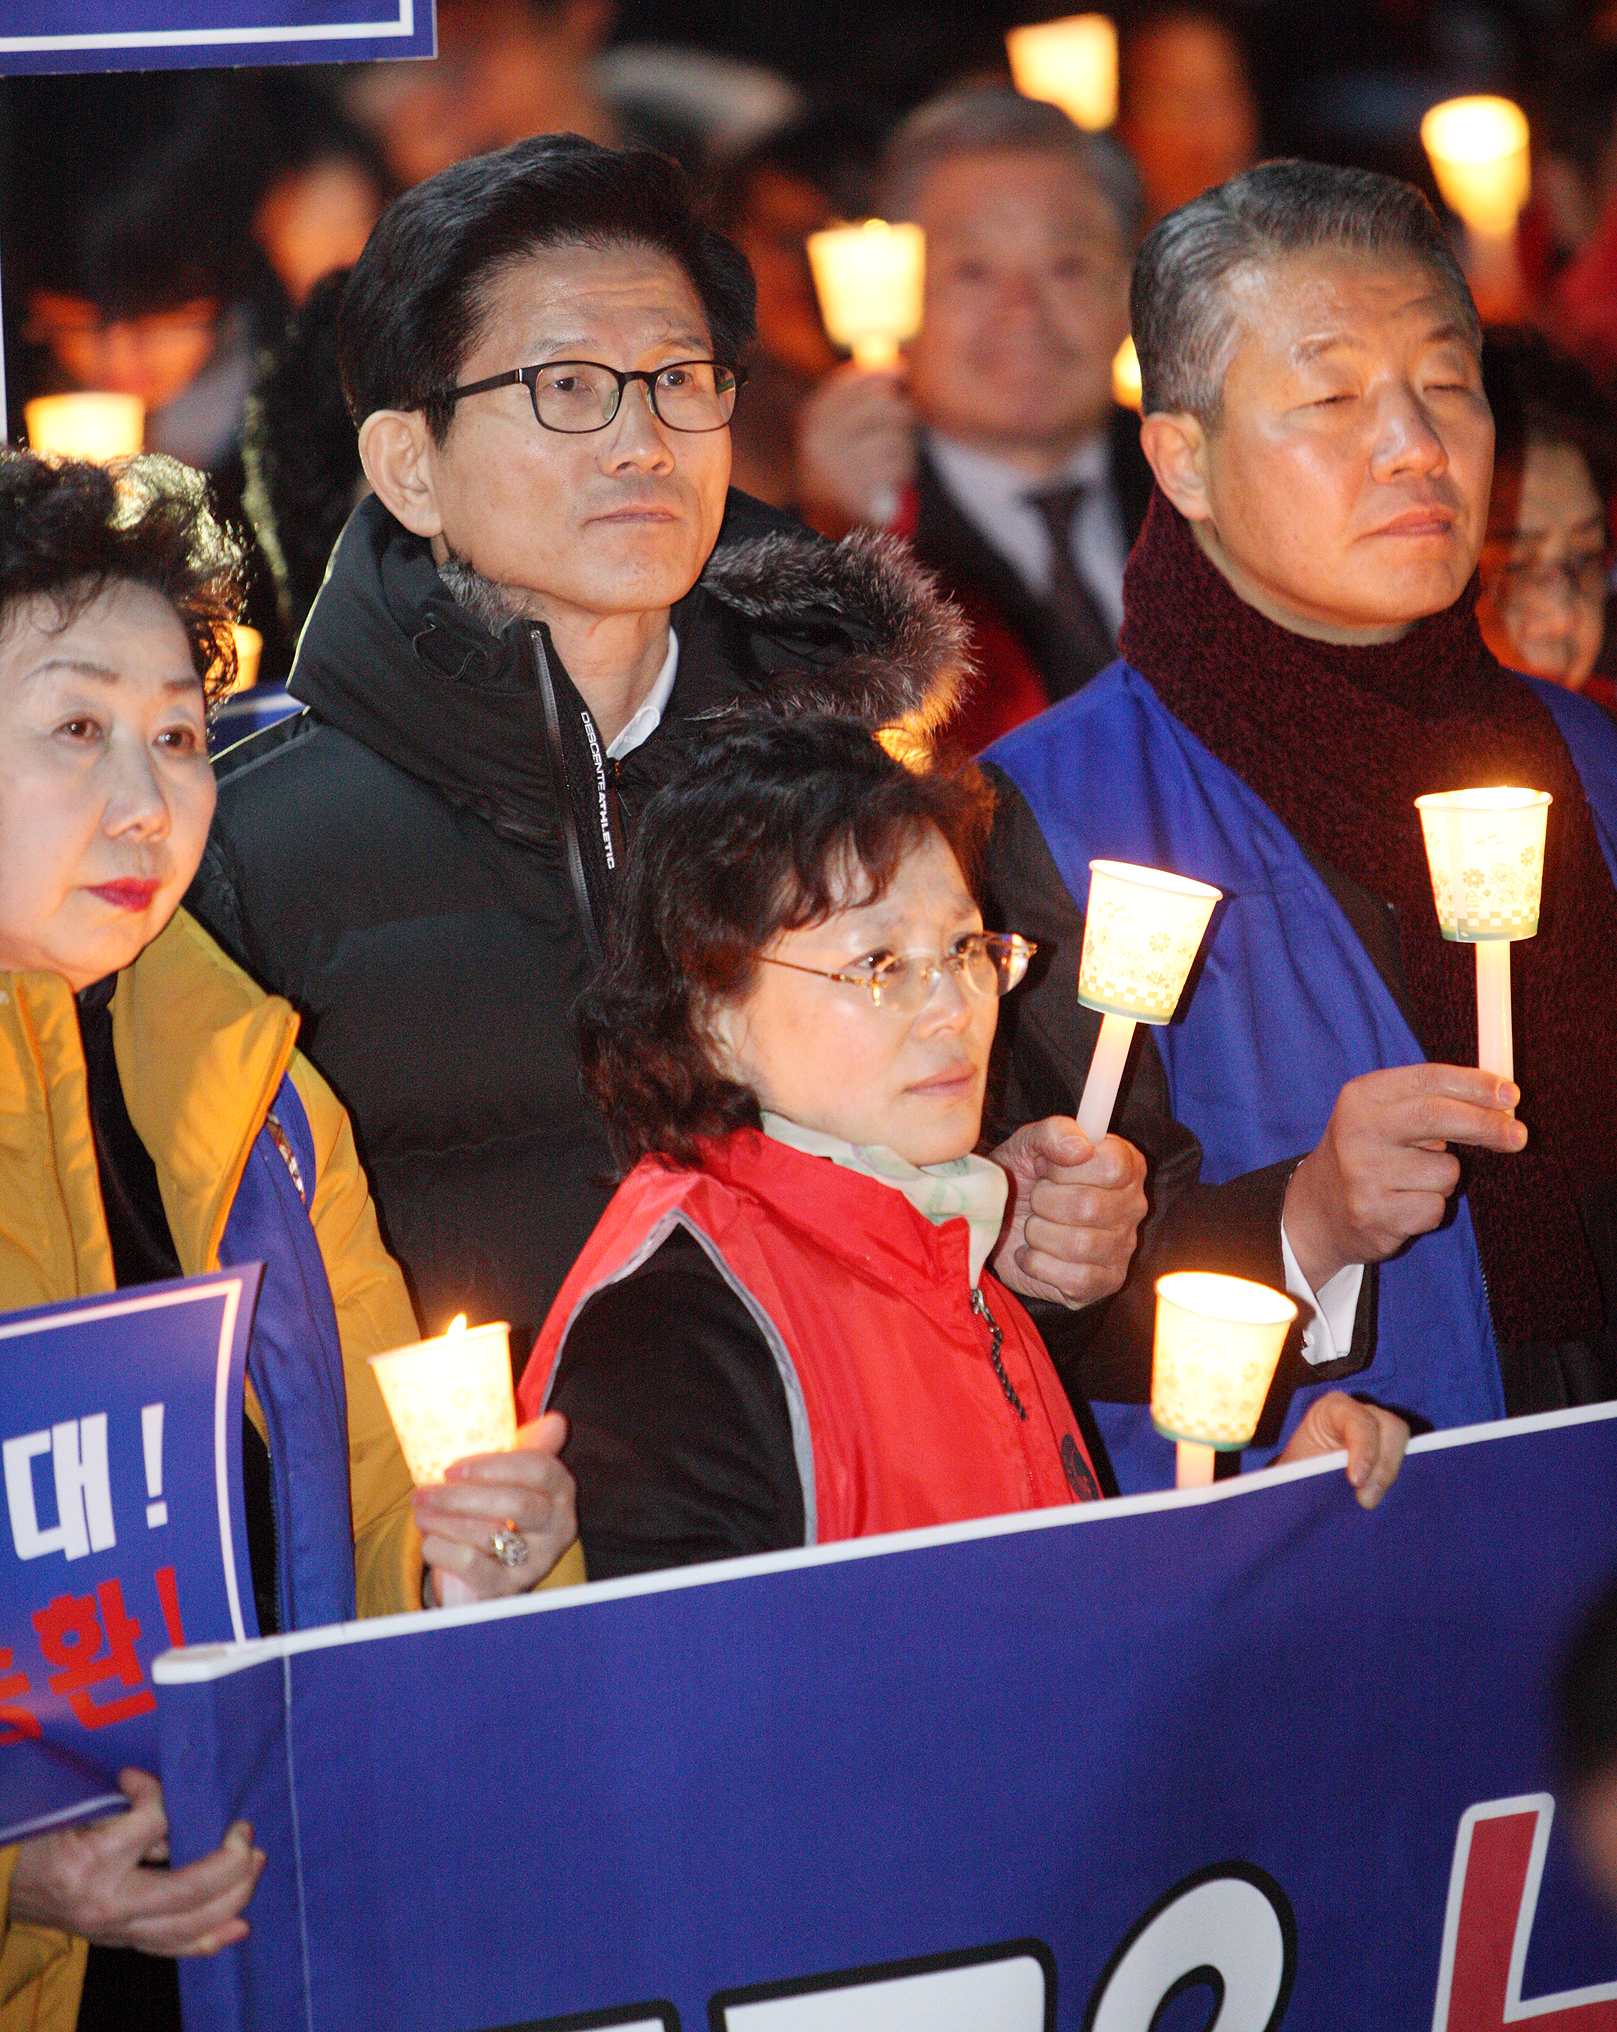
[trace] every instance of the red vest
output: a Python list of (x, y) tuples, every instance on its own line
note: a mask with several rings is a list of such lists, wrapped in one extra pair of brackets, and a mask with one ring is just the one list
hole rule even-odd
[(986, 1272), (980, 1290), (1003, 1335), (996, 1374), (990, 1325), (970, 1305), (967, 1223), (932, 1224), (891, 1187), (748, 1130), (706, 1147), (700, 1171), (679, 1170), (648, 1158), (624, 1181), (556, 1299), (522, 1378), (523, 1417), (534, 1417), (547, 1397), (567, 1331), (589, 1296), (645, 1262), (676, 1225), (690, 1230), (749, 1309), (775, 1357), (791, 1413), (810, 1544), (1063, 1504), (1099, 1493), (1062, 1384), (1030, 1319), (1015, 1298)]

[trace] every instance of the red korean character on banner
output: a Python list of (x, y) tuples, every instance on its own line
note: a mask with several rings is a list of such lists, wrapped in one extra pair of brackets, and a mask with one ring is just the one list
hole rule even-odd
[[(41, 1734), (40, 1722), (28, 1709), (0, 1704), (0, 1747), (39, 1738)], [(28, 1690), (28, 1681), (25, 1672), (13, 1669), (13, 1651), (8, 1647), (0, 1647), (0, 1703), (10, 1702)]]
[[(47, 1677), (51, 1692), (67, 1695), (72, 1712), (86, 1728), (97, 1729), (156, 1709), (155, 1697), (146, 1687), (134, 1647), (141, 1634), (140, 1623), (126, 1613), (119, 1582), (112, 1578), (99, 1585), (95, 1596), (58, 1596), (32, 1617), (47, 1664), (59, 1668)], [(126, 1687), (141, 1687), (140, 1692), (98, 1703), (87, 1690), (115, 1677)], [(106, 1655), (96, 1655), (104, 1641)]]

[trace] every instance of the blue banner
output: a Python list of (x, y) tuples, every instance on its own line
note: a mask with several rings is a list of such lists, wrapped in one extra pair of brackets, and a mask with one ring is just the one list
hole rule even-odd
[(231, 65), (350, 62), (381, 58), (428, 57), (435, 55), (434, 0), (6, 0), (0, 11), (0, 74)]
[(613, 2026), (660, 2032), (1164, 2032), (1494, 2032), (1526, 2016), (1540, 2032), (1617, 2029), (1617, 1930), (1577, 1881), (1547, 1750), (1554, 1669), (1570, 1630), (1617, 1564), (1617, 1407), (1423, 1439), (1380, 1509), (1362, 1513), (1336, 1464), (1270, 1471), (1241, 1482), (597, 1586), (563, 1595), (175, 1655), (158, 1664), (165, 1792), (178, 1859), (204, 1853), (244, 1814), (269, 1857), (242, 1945), (182, 1968), (188, 2023), (274, 2032), (473, 2032)]
[(262, 1268), (261, 1264), (0, 1317), (0, 1450), (5, 1490), (5, 1525), (0, 1553), (0, 1842), (127, 1805), (115, 1779), (125, 1765), (154, 1770), (158, 1755), (157, 1703), (147, 1672), (157, 1654), (192, 1641), (257, 1637), (243, 1505), (241, 1429), (245, 1352)]

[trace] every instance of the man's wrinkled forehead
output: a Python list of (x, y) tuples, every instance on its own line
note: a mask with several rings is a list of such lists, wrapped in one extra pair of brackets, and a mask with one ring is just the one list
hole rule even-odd
[(1243, 350), (1275, 372), (1296, 371), (1332, 357), (1363, 357), (1389, 349), (1454, 343), (1475, 360), (1480, 356), (1475, 314), (1442, 272), (1409, 252), (1383, 255), (1355, 248), (1326, 246), (1242, 263), (1224, 276), (1222, 286), (1231, 324), (1220, 381)]

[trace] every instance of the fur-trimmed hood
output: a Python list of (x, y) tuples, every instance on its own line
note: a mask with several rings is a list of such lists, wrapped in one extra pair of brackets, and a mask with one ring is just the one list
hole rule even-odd
[(698, 581), (701, 589), (783, 645), (797, 664), (783, 663), (771, 672), (801, 709), (850, 713), (874, 727), (895, 727), (927, 735), (948, 719), (972, 673), (968, 625), (960, 609), (939, 592), (936, 582), (897, 536), (856, 531), (834, 545), (796, 528), (784, 528), (718, 545)]
[[(717, 714), (761, 696), (791, 708), (843, 712), (874, 729), (895, 728), (919, 745), (948, 716), (969, 673), (965, 620), (895, 537), (858, 534), (832, 545), (769, 507), (732, 492), (717, 544), (697, 584), (671, 611), (681, 656), (674, 700), (657, 734), (618, 771), (618, 787), (632, 807), (689, 758)], [(322, 720), (489, 821), (502, 835), (536, 845), (555, 834), (555, 784), (535, 659), (542, 654), (563, 702), (559, 734), (571, 748), (582, 708), (544, 627), (520, 617), (495, 632), (452, 596), (424, 540), (409, 533), (372, 497), (358, 505), (345, 530), (303, 633), (288, 689)]]

